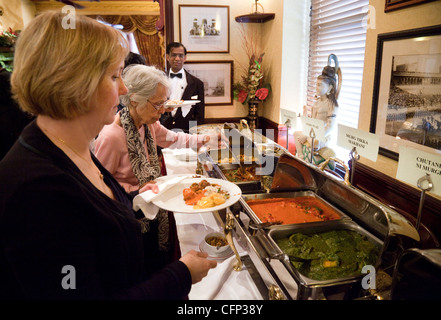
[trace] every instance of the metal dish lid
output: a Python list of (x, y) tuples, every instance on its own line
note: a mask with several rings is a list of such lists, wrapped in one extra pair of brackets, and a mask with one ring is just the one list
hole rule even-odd
[(317, 190), (317, 184), (310, 169), (307, 163), (303, 163), (288, 155), (282, 154), (279, 158), (275, 171), (271, 189), (284, 190)]

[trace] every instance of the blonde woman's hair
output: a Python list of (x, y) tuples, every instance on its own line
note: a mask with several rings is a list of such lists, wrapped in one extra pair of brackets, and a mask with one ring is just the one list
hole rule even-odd
[(157, 67), (136, 64), (135, 65), (131, 65), (124, 69), (122, 77), (125, 85), (128, 89), (128, 93), (120, 97), (122, 104), (126, 106), (130, 106), (130, 101), (140, 102), (138, 103), (146, 102), (150, 97), (154, 95), (158, 84), (164, 85), (167, 88), (169, 96), (170, 90), (170, 82), (165, 72), (156, 68)]
[(47, 115), (55, 119), (71, 119), (88, 112), (92, 106), (91, 98), (101, 80), (109, 67), (114, 65), (123, 60), (129, 51), (127, 42), (119, 31), (85, 16), (75, 15), (75, 25), (73, 29), (63, 28), (63, 19), (67, 16), (59, 11), (48, 11), (34, 18), (21, 33), (15, 47), (14, 68), (11, 80), (11, 87), (13, 95), (23, 110), (35, 115)]

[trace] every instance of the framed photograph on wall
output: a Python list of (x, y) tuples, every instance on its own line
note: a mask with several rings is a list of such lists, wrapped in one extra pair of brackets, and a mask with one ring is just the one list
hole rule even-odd
[(402, 31), (378, 35), (372, 111), (371, 116), (370, 131), (378, 135), (380, 140), (380, 153), (393, 159), (398, 160), (399, 146), (408, 146), (428, 152), (441, 154), (441, 25), (429, 27)]
[(435, 0), (385, 0), (385, 12), (387, 12), (415, 5), (430, 2)]
[(186, 61), (184, 68), (190, 73), (198, 78), (204, 83), (205, 99), (205, 105), (209, 106), (212, 105), (233, 105), (233, 92), (232, 88), (233, 84), (233, 61)]
[(204, 6), (196, 5), (179, 5), (179, 30), (180, 42), (186, 46), (187, 52), (192, 53), (229, 53), (229, 6), (222, 6), (208, 5)]

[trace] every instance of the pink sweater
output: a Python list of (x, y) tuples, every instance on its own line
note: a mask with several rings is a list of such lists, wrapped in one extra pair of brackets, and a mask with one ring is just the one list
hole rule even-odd
[[(95, 155), (103, 165), (115, 178), (124, 188), (128, 193), (139, 189), (138, 181), (133, 172), (128, 153), (128, 149), (124, 129), (115, 122), (104, 127), (95, 142)], [(154, 124), (148, 125), (149, 129), (156, 144), (164, 148), (172, 148), (170, 149), (190, 147), (196, 148), (197, 144), (202, 142), (204, 135), (192, 135), (181, 132), (176, 132), (168, 130), (157, 121)], [(143, 127), (139, 130), (141, 141), (144, 141), (145, 132)], [(147, 146), (144, 144), (147, 156), (148, 158)]]

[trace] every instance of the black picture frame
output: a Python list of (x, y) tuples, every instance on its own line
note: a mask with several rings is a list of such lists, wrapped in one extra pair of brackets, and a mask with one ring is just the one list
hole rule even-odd
[[(388, 136), (381, 130), (380, 121), (385, 117), (384, 113), (386, 104), (386, 110), (390, 109), (389, 104), (391, 98), (392, 74), (394, 73), (392, 68), (394, 61), (389, 61), (396, 59), (393, 50), (399, 51), (398, 55), (411, 57), (421, 55), (424, 59), (423, 55), (433, 54), (441, 56), (441, 45), (438, 45), (435, 51), (427, 52), (422, 47), (420, 53), (415, 53), (413, 49), (418, 48), (419, 43), (423, 46), (424, 41), (436, 41), (441, 44), (441, 29), (441, 25), (436, 25), (428, 27), (381, 34), (378, 35), (377, 44), (374, 84), (370, 125), (370, 132), (380, 135), (380, 143), (379, 154), (380, 154), (398, 161), (398, 149), (400, 145), (404, 145), (424, 150), (430, 152), (437, 149), (430, 150), (431, 148), (406, 140), (395, 138), (392, 144), (384, 140), (392, 141), (389, 137), (384, 138), (383, 136)], [(389, 82), (383, 79), (389, 77)], [(441, 75), (441, 70), (437, 70)], [(386, 117), (391, 115), (387, 113)]]

